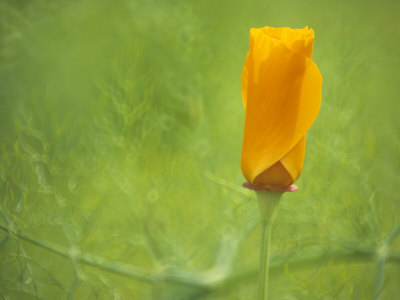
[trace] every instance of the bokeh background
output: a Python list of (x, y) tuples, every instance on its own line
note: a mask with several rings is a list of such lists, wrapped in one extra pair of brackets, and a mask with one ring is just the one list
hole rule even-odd
[(315, 30), (314, 59), (324, 78), (321, 111), (308, 136), (304, 171), (298, 183), (300, 191), (283, 196), (273, 229), (270, 286), (270, 299), (400, 299), (400, 203), (398, 194), (400, 162), (400, 60), (399, 1), (279, 1), (79, 0), (0, 0), (0, 299), (256, 299), (260, 235), (259, 215), (255, 195), (241, 187), (240, 155), (244, 118), (240, 87), (241, 70), (248, 47), (250, 28), (268, 25), (301, 28), (307, 25)]

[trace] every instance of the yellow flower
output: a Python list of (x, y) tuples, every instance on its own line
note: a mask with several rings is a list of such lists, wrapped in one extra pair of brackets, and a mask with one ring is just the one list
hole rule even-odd
[(322, 88), (322, 77), (316, 65), (311, 59), (312, 55), (314, 35), (313, 30), (307, 27), (300, 29), (263, 27), (265, 28), (252, 28), (250, 32), (250, 48), (246, 58), (242, 74), (242, 93), (244, 105), (246, 112), (241, 164), (242, 171), (246, 179), (254, 186), (276, 189), (288, 187), (298, 178), (302, 170), (305, 152), (305, 135), (317, 116), (320, 108)]

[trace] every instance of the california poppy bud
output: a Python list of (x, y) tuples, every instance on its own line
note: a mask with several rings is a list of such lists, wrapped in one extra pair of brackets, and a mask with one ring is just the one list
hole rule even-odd
[(322, 77), (316, 65), (311, 59), (312, 55), (314, 35), (313, 30), (307, 27), (300, 29), (263, 27), (265, 28), (252, 28), (250, 32), (250, 48), (246, 58), (242, 74), (242, 93), (244, 105), (246, 112), (241, 164), (243, 175), (254, 186), (276, 189), (290, 186), (299, 176), (302, 170), (305, 152), (305, 135), (317, 116), (320, 108), (322, 89)]

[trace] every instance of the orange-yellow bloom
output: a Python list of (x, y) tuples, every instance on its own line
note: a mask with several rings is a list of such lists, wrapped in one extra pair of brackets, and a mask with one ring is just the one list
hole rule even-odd
[(246, 112), (241, 164), (243, 174), (251, 185), (275, 189), (288, 187), (298, 178), (302, 170), (305, 152), (305, 135), (317, 116), (320, 108), (322, 88), (322, 78), (317, 66), (311, 59), (312, 55), (314, 35), (313, 30), (307, 27), (300, 29), (263, 27), (265, 28), (252, 28), (250, 32), (250, 48), (246, 58), (242, 74), (242, 95)]

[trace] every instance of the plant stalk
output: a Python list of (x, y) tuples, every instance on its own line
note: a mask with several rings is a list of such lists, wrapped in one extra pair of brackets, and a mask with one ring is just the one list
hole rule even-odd
[(271, 229), (272, 225), (265, 221), (262, 221), (262, 237), (260, 253), (260, 260), (259, 283), (259, 293), (258, 300), (266, 300), (268, 297), (268, 289), (269, 271), (270, 251)]
[(387, 242), (383, 242), (377, 250), (377, 259), (378, 257), (377, 266), (377, 274), (375, 288), (375, 298), (376, 300), (380, 300), (381, 298), (384, 285), (385, 267), (388, 251), (388, 246)]
[(257, 191), (257, 196), (259, 204), (262, 228), (262, 232), (260, 254), (259, 279), (258, 300), (268, 300), (268, 285), (269, 277), (271, 236), (272, 226), (277, 206), (282, 195), (282, 193), (263, 190)]

